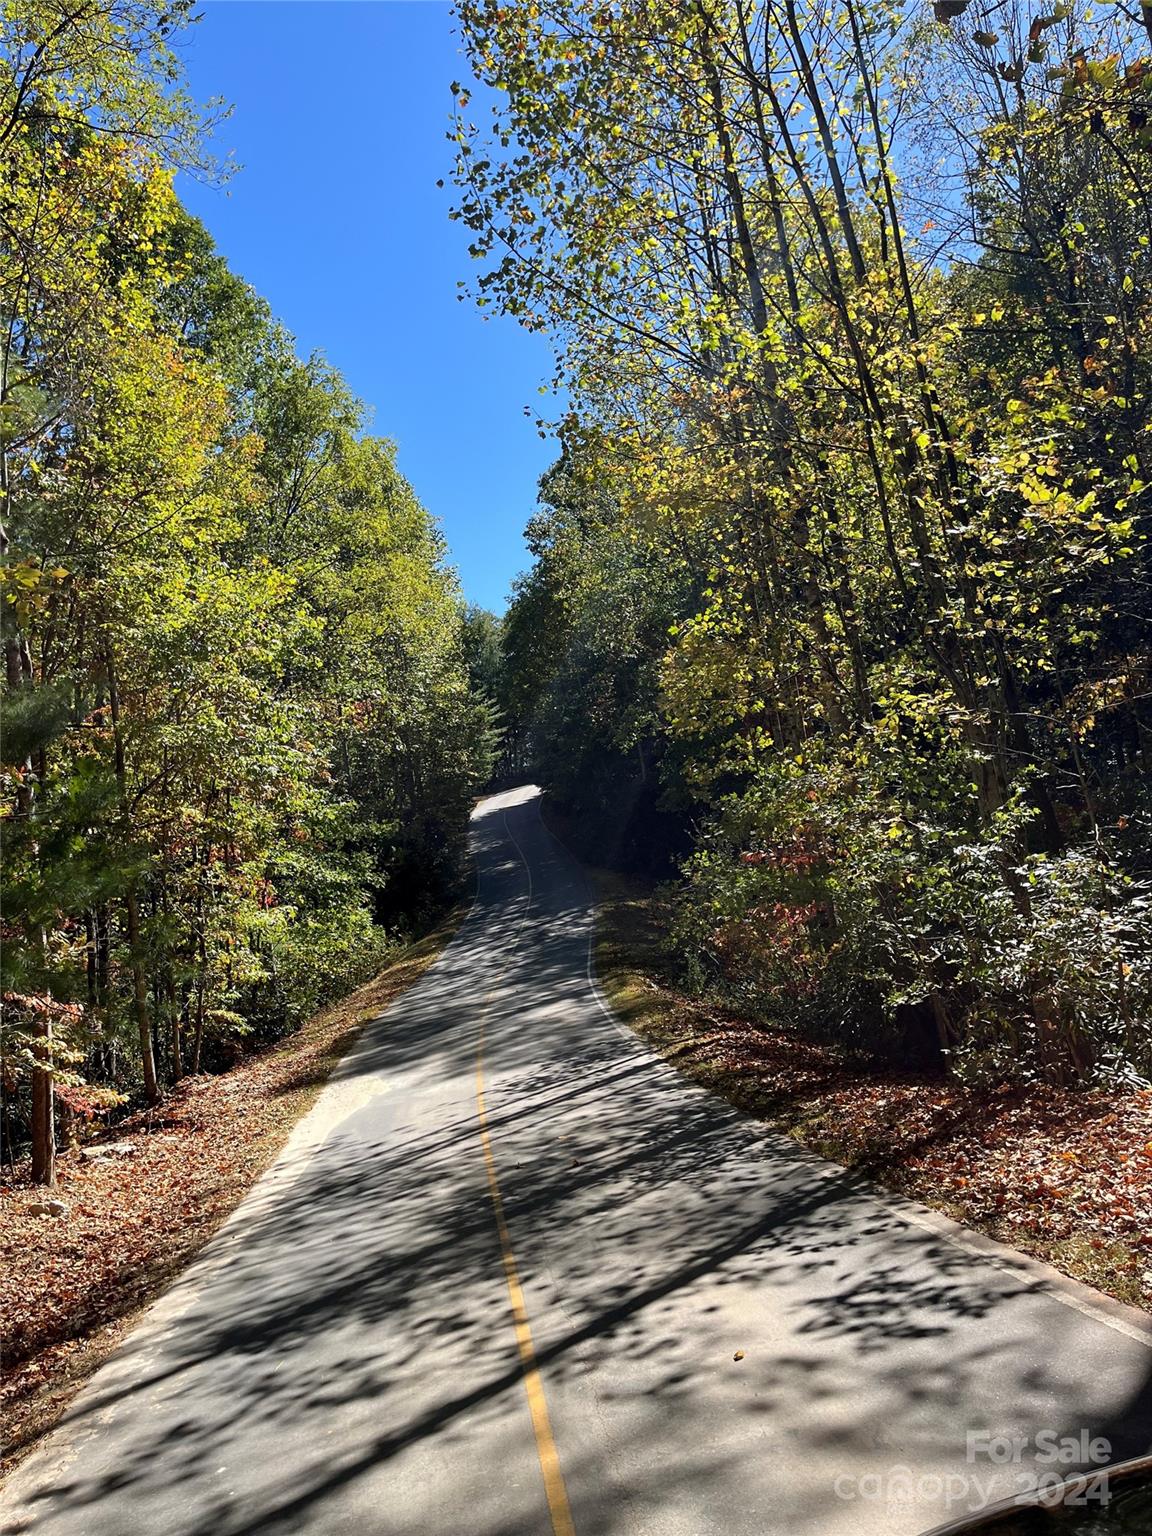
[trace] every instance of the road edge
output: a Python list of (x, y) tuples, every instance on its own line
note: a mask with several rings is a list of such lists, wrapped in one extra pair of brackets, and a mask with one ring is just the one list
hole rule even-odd
[(787, 1145), (790, 1156), (798, 1153), (817, 1167), (839, 1170), (845, 1179), (910, 1225), (918, 1226), (968, 1254), (1018, 1278), (1071, 1308), (1121, 1333), (1152, 1350), (1152, 1316), (1138, 1308), (1103, 1293), (1041, 1260), (960, 1222), (906, 1194), (883, 1186), (864, 1174), (817, 1151), (773, 1126), (771, 1121), (735, 1104), (689, 1076), (617, 1013), (597, 973), (596, 952), (603, 911), (587, 866), (550, 825), (544, 814), (544, 793), (537, 801), (540, 824), (581, 875), (586, 888), (590, 914), (587, 971), (589, 987), (600, 1008), (621, 1035), (639, 1048), (662, 1070), (673, 1074), (681, 1085), (725, 1105), (727, 1109)]
[[(387, 1016), (441, 961), (476, 908), (478, 883), (472, 870), (469, 889), (433, 927), (407, 944), (375, 978), (315, 1015), (352, 1001), (367, 987), (417, 959), (418, 969), (378, 1010), (363, 1012), (350, 1038), (268, 1162), (196, 1248), (162, 1280), (149, 1297), (109, 1326), (108, 1348), (99, 1350), (64, 1383), (45, 1382), (42, 1391), (58, 1393), (42, 1424), (12, 1451), (0, 1444), (0, 1515), (4, 1515), (12, 1491), (28, 1467), (53, 1454), (53, 1442), (67, 1433), (69, 1417), (100, 1374), (113, 1369), (147, 1329), (166, 1326), (193, 1300), (198, 1270), (239, 1237), (232, 1228), (258, 1214), (288, 1186), (332, 1129), (362, 1104), (366, 1090), (348, 1071), (368, 1030)], [(70, 1461), (73, 1445), (60, 1446), (60, 1466)], [(78, 1433), (77, 1446), (88, 1436)]]

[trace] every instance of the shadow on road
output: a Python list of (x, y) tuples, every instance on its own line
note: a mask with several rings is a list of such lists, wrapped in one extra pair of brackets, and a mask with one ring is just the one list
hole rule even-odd
[[(1107, 1433), (1117, 1459), (1152, 1445), (1152, 1352), (1000, 1268), (905, 1220), (851, 1177), (680, 1081), (604, 1018), (585, 980), (588, 913), (583, 878), (546, 834), (530, 802), (476, 821), (482, 887), (478, 905), (440, 961), (361, 1042), (340, 1080), (373, 1088), (280, 1194), (221, 1235), (181, 1287), (183, 1311), (134, 1339), (78, 1403), (69, 1430), (81, 1451), (6, 1530), (241, 1533), (331, 1530), (538, 1536), (548, 1528), (536, 1486), (516, 1486), (489, 1452), (506, 1432), (527, 1441), (519, 1366), (479, 1147), (474, 1088), (479, 1017), (486, 1008), (488, 1104), (503, 1193), (580, 1536), (671, 1531), (855, 1530), (831, 1472), (903, 1465), (964, 1468), (966, 1431)], [(421, 1477), (456, 1483), (462, 1523), (431, 1530)], [(679, 1508), (711, 1523), (659, 1524), (659, 1511)], [(525, 872), (508, 832), (521, 844), (533, 875), (530, 907)]]

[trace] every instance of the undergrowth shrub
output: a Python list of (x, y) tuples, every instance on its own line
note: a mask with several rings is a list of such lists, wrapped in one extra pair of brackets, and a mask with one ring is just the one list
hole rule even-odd
[(1125, 867), (1122, 853), (1102, 835), (1054, 854), (1026, 851), (1032, 810), (1018, 798), (984, 826), (950, 824), (937, 809), (908, 814), (890, 788), (853, 769), (779, 762), (763, 770), (747, 789), (724, 800), (687, 865), (675, 923), (691, 981), (768, 1022), (866, 1054), (920, 1059), (927, 1051), (967, 1078), (1135, 1079), (1152, 1071), (1152, 911), (1147, 883)]

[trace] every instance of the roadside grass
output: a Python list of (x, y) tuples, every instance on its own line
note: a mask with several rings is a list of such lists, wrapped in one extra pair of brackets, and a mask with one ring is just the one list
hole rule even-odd
[[(3, 1358), (0, 1364), (0, 1414), (5, 1425), (1, 1471), (8, 1472), (62, 1416), (76, 1392), (114, 1350), (145, 1308), (186, 1266), (274, 1160), (297, 1122), (305, 1115), (363, 1027), (422, 976), (452, 936), (467, 910), (461, 904), (424, 936), (404, 947), (380, 973), (356, 991), (319, 1011), (298, 1031), (220, 1074), (183, 1079), (156, 1110), (137, 1113), (87, 1144), (95, 1152), (102, 1144), (131, 1143), (134, 1153), (102, 1162), (84, 1158), (77, 1147), (58, 1157), (58, 1186), (50, 1191), (29, 1184), (26, 1166), (5, 1171), (0, 1187), (0, 1305), (5, 1319)], [(28, 1207), (46, 1198), (60, 1199), (69, 1207), (67, 1216), (33, 1215)]]
[(618, 1015), (688, 1078), (820, 1154), (1043, 1261), (1118, 1300), (1152, 1310), (1152, 1091), (1058, 1090), (1043, 1085), (975, 1090), (942, 1076), (868, 1068), (834, 1051), (707, 1004), (682, 990), (667, 943), (669, 906), (657, 887), (595, 868), (586, 868), (598, 900), (596, 958), (599, 982)]

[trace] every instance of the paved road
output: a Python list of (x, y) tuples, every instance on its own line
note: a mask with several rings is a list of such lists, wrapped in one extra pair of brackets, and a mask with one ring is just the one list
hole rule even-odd
[[(588, 979), (589, 904), (582, 875), (544, 829), (532, 790), (487, 799), (473, 821), (481, 884), (475, 908), (436, 966), (368, 1032), (270, 1175), (80, 1399), (70, 1421), (9, 1483), (2, 1529), (52, 1536), (209, 1536), (301, 1532), (324, 1536), (889, 1536), (922, 1531), (961, 1507), (945, 1494), (1009, 1493), (1029, 1469), (1036, 1432), (1105, 1434), (1121, 1456), (1152, 1445), (1152, 1338), (1135, 1316), (974, 1246), (918, 1209), (891, 1203), (681, 1081), (608, 1016)], [(967, 1431), (1016, 1435), (1030, 1442), (1020, 1463), (966, 1462)]]

